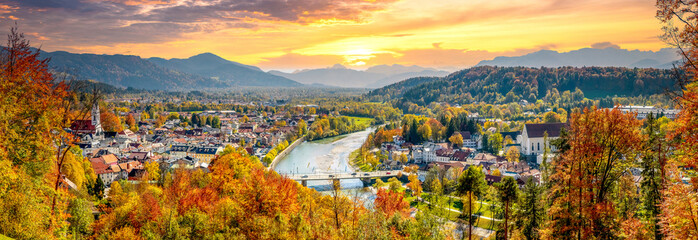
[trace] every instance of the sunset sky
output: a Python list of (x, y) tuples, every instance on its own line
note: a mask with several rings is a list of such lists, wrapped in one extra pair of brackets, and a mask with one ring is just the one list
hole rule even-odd
[(416, 65), (441, 68), (457, 68), (471, 66), (482, 60), (500, 56), (516, 56), (543, 49), (566, 51), (593, 46), (619, 46), (624, 49), (657, 50), (666, 46), (659, 39), (661, 25), (655, 17), (655, 1), (647, 0), (424, 0), (220, 0), (212, 1), (180, 0), (0, 0), (0, 25), (5, 33), (16, 22), (33, 44), (47, 51), (61, 50), (78, 53), (127, 54), (145, 57), (184, 58), (204, 52), (211, 52), (229, 60), (259, 66), (265, 69), (293, 69), (326, 67), (339, 63), (358, 68), (381, 64)]

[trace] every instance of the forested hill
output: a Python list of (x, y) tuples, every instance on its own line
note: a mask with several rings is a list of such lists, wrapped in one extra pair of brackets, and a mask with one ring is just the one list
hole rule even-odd
[(131, 87), (143, 89), (162, 89), (175, 90), (197, 88), (211, 88), (228, 87), (228, 85), (218, 80), (191, 74), (179, 72), (161, 67), (137, 56), (122, 55), (77, 54), (60, 51), (56, 52), (41, 52), (41, 58), (51, 58), (49, 64), (55, 71), (64, 72), (77, 76), (79, 79), (94, 80), (116, 86), (125, 87)]
[(370, 100), (377, 101), (397, 100), (403, 102), (410, 102), (423, 106), (427, 105), (433, 102), (445, 102), (462, 104), (477, 101), (492, 103), (505, 103), (514, 101), (525, 100), (532, 102), (545, 97), (549, 90), (556, 89), (558, 92), (582, 90), (587, 98), (601, 98), (609, 96), (626, 96), (649, 95), (663, 93), (667, 89), (673, 90), (674, 84), (672, 77), (672, 70), (611, 67), (562, 67), (554, 68), (504, 67), (480, 66), (459, 71), (442, 78), (413, 78), (377, 89), (370, 92), (366, 95)]

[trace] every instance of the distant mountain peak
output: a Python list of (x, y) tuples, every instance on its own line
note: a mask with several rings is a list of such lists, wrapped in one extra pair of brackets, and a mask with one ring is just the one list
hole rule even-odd
[(343, 65), (338, 63), (329, 68), (330, 69), (349, 69), (347, 68)]
[(530, 67), (552, 67), (571, 66), (575, 67), (594, 66), (632, 67), (663, 68), (680, 59), (675, 49), (663, 49), (656, 51), (628, 50), (611, 46), (600, 48), (583, 48), (566, 52), (560, 52), (552, 50), (541, 50), (523, 55), (510, 57), (502, 56), (498, 56), (491, 60), (483, 60), (475, 66), (483, 66), (488, 65), (492, 66), (513, 67), (517, 66)]

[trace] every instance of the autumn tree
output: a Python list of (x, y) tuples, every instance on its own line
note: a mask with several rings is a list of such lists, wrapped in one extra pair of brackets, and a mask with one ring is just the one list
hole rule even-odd
[(454, 147), (462, 146), (463, 144), (463, 138), (461, 134), (457, 132), (447, 139), (454, 145)]
[(421, 196), (422, 189), (422, 185), (419, 179), (418, 178), (417, 174), (411, 174), (408, 176), (409, 182), (406, 186), (412, 190), (412, 195), (418, 198)]
[(681, 110), (667, 135), (668, 139), (675, 141), (673, 154), (666, 163), (664, 174), (666, 178), (662, 198), (660, 223), (663, 235), (670, 239), (690, 239), (698, 236), (698, 190), (698, 175), (694, 169), (698, 164), (698, 121), (698, 83), (697, 79), (698, 63), (698, 3), (694, 1), (664, 0), (657, 0), (657, 16), (665, 25), (664, 41), (678, 49), (683, 58), (683, 65), (676, 69), (676, 82), (681, 88), (677, 95), (673, 96), (676, 104)]
[(129, 127), (129, 128), (131, 131), (136, 132), (138, 131), (138, 126), (134, 117), (133, 114), (128, 114), (125, 120), (125, 122)]
[(559, 158), (553, 161), (554, 174), (549, 178), (554, 184), (549, 194), (554, 199), (549, 211), (550, 219), (541, 237), (585, 238), (589, 237), (606, 238), (612, 238), (618, 233), (612, 229), (619, 227), (619, 219), (611, 197), (613, 188), (621, 177), (629, 171), (629, 166), (635, 158), (641, 141), (640, 128), (641, 122), (635, 118), (634, 114), (624, 114), (618, 109), (593, 109), (586, 109), (582, 112), (575, 112), (571, 115), (569, 131), (569, 150), (564, 151)]
[(147, 178), (146, 180), (152, 181), (156, 181), (160, 179), (160, 168), (159, 163), (154, 161), (149, 161), (151, 162), (146, 162), (144, 165), (144, 169), (146, 170), (147, 174)]
[(432, 134), (432, 130), (430, 126), (426, 123), (424, 124), (418, 128), (418, 133), (423, 140), (429, 140), (430, 137), (431, 139)]
[(77, 98), (69, 91), (66, 80), (55, 79), (49, 70), (48, 63), (49, 59), (42, 59), (39, 55), (40, 50), (32, 49), (29, 43), (16, 28), (12, 28), (8, 37), (8, 41), (0, 54), (0, 120), (0, 172), (0, 209), (9, 210), (0, 212), (0, 233), (10, 237), (24, 239), (40, 239), (55, 238), (64, 233), (67, 202), (69, 195), (59, 188), (62, 178), (62, 164), (70, 148), (77, 139), (65, 130), (72, 124), (72, 120), (84, 118), (84, 112), (76, 112)]
[(108, 110), (102, 110), (100, 114), (100, 119), (103, 130), (107, 132), (119, 132), (123, 131), (123, 127), (120, 120), (112, 111)]
[(518, 148), (514, 146), (510, 146), (506, 153), (506, 157), (507, 161), (514, 163), (514, 162), (518, 162), (520, 157), (520, 153)]
[(390, 216), (396, 213), (407, 214), (407, 212), (409, 205), (404, 199), (403, 194), (395, 191), (386, 190), (381, 187), (376, 195), (374, 202), (375, 207), (381, 212), (389, 216)]

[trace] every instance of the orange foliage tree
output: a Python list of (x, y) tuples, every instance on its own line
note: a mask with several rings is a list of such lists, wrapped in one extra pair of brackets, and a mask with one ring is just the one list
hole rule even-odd
[(376, 199), (374, 200), (374, 204), (377, 209), (388, 216), (391, 216), (396, 213), (404, 215), (408, 214), (408, 210), (409, 204), (405, 201), (402, 193), (394, 191), (387, 190), (383, 188), (380, 188), (377, 193)]
[(542, 238), (613, 238), (620, 223), (623, 219), (618, 218), (611, 195), (611, 191), (621, 177), (628, 174), (628, 170), (642, 141), (640, 130), (641, 121), (637, 120), (633, 114), (624, 114), (617, 109), (610, 110), (606, 109), (602, 110), (593, 108), (573, 113), (570, 120), (568, 145), (571, 147), (552, 163), (555, 172), (550, 178), (554, 183), (550, 192), (553, 202), (549, 210), (550, 218), (547, 228), (543, 231)]
[(80, 114), (75, 112), (77, 99), (68, 89), (66, 81), (55, 79), (48, 69), (48, 59), (40, 59), (39, 50), (31, 48), (29, 43), (16, 27), (11, 29), (6, 47), (2, 48), (0, 56), (0, 122), (0, 170), (0, 208), (12, 210), (0, 212), (0, 231), (5, 235), (22, 239), (47, 238), (51, 236), (64, 234), (67, 215), (65, 211), (70, 196), (59, 188), (62, 178), (63, 163), (71, 147), (78, 140), (65, 130)]
[(660, 221), (663, 234), (668, 238), (677, 239), (695, 239), (698, 235), (698, 175), (695, 169), (698, 165), (698, 83), (697, 79), (698, 67), (698, 8), (698, 2), (694, 1), (664, 0), (657, 0), (658, 9), (657, 17), (666, 24), (664, 40), (674, 47), (678, 48), (683, 57), (684, 65), (677, 69), (676, 80), (682, 91), (675, 96), (675, 101), (681, 110), (678, 116), (667, 135), (668, 139), (674, 141), (674, 152), (664, 169), (665, 183), (662, 193), (663, 201), (661, 205), (662, 210)]
[(121, 123), (119, 118), (111, 111), (104, 111), (104, 110), (100, 113), (100, 117), (102, 128), (103, 126), (104, 131), (111, 132), (119, 132), (123, 131), (123, 127)]

